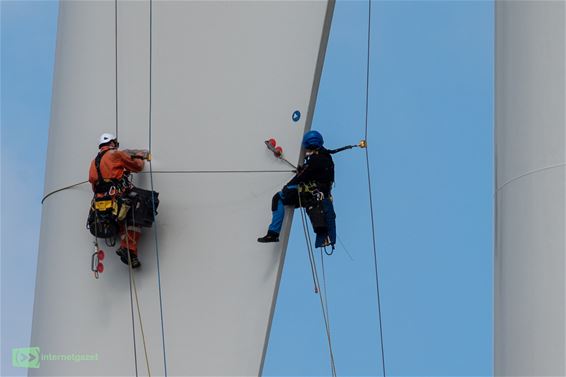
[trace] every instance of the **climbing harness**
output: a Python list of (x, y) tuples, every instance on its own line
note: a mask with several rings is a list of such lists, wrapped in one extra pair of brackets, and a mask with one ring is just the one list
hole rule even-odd
[(119, 227), (118, 222), (124, 220), (130, 208), (128, 201), (123, 199), (122, 195), (133, 186), (125, 174), (122, 179), (104, 179), (102, 175), (100, 165), (102, 158), (109, 150), (104, 150), (98, 154), (94, 161), (98, 177), (89, 213), (87, 220), (87, 227), (93, 236), (107, 240), (107, 245), (112, 246), (119, 232)]

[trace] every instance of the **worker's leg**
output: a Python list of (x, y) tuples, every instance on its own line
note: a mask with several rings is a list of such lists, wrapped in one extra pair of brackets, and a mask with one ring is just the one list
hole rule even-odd
[(133, 253), (137, 255), (137, 245), (141, 236), (141, 228), (133, 226), (128, 226), (121, 234), (121, 240), (120, 247), (129, 249)]
[(139, 267), (141, 264), (137, 257), (137, 245), (141, 236), (141, 230), (139, 227), (131, 226), (126, 227), (123, 222), (120, 226), (120, 233), (121, 241), (119, 249), (115, 252), (120, 256), (122, 263), (128, 264), (131, 260), (132, 267), (135, 268)]
[(296, 184), (291, 186), (285, 186), (282, 191), (275, 194), (272, 200), (272, 220), (268, 228), (267, 235), (258, 239), (258, 242), (266, 243), (267, 242), (278, 242), (285, 214), (285, 206), (296, 206), (298, 203), (298, 189)]
[(281, 230), (285, 212), (283, 203), (282, 198), (282, 193), (278, 191), (274, 196), (272, 200), (272, 220), (268, 228), (267, 234), (263, 237), (257, 239), (257, 241), (262, 243), (277, 242), (279, 241), (279, 234)]
[(276, 200), (276, 204), (272, 208), (272, 220), (269, 226), (269, 231), (279, 234), (281, 230), (282, 225), (285, 213), (283, 202), (281, 196), (281, 191), (274, 195), (274, 203)]

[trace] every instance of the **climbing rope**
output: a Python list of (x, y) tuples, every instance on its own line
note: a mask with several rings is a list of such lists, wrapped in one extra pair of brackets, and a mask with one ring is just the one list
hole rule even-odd
[(130, 268), (129, 275), (129, 285), (131, 313), (132, 330), (133, 344), (134, 359), (135, 369), (135, 373), (136, 377), (138, 377), (138, 368), (136, 339), (135, 328), (135, 322), (134, 309), (133, 304), (134, 306), (134, 300), (132, 292), (132, 272)]
[[(149, 0), (149, 81), (148, 116), (149, 142), (148, 148), (150, 155), (152, 151), (152, 92), (153, 78), (152, 74), (153, 54), (153, 1)], [(160, 314), (162, 345), (164, 372), (165, 377), (167, 377), (167, 362), (165, 342), (163, 307), (160, 267), (159, 248), (157, 225), (157, 218), (153, 226), (155, 244), (156, 260), (157, 278)], [(154, 182), (152, 162), (153, 161), (149, 160), (150, 175), (150, 182), (152, 194), (152, 209), (154, 218), (155, 218), (156, 210), (154, 190)]]
[[(307, 230), (306, 222), (304, 218), (304, 214), (302, 210), (300, 210), (301, 219), (302, 221), (303, 231), (305, 235), (305, 239), (307, 248), (307, 252), (309, 259), (313, 281), (314, 287), (314, 294), (319, 293), (319, 288), (317, 282), (316, 275), (316, 271), (314, 259), (313, 257), (312, 246), (309, 241), (308, 228)], [(299, 201), (300, 203), (300, 198)]]
[(118, 139), (118, 108), (119, 110), (118, 103), (118, 0), (114, 0), (114, 23), (115, 31), (114, 35), (115, 59), (115, 114), (115, 135)]
[[(135, 330), (134, 302), (133, 293), (132, 295), (133, 290), (132, 277), (133, 272), (131, 268), (131, 263), (129, 255), (129, 251), (128, 250), (129, 268), (129, 287), (130, 293), (131, 315), (132, 328), (133, 342), (134, 357), (135, 369), (135, 373), (136, 377), (139, 375), (138, 372), (137, 349), (137, 346)], [(136, 293), (136, 302), (138, 301)], [(126, 233), (126, 239), (128, 236)]]
[[(383, 329), (381, 307), (380, 289), (376, 241), (375, 226), (371, 180), (371, 174), (369, 154), (369, 148), (366, 146), (365, 150), (369, 198), (372, 235), (373, 256), (376, 287), (377, 306), (379, 326), (379, 331), (381, 350), (382, 371), (384, 377), (386, 377), (385, 352), (384, 347)], [(370, 57), (371, 35), (371, 8), (372, 0), (368, 0), (368, 17), (367, 40), (366, 82), (365, 103), (365, 140), (368, 141), (368, 124), (369, 102)]]
[[(263, 173), (295, 173), (295, 170), (174, 170), (160, 171), (154, 170), (153, 173), (166, 174), (232, 174)], [(144, 175), (144, 172), (139, 173)]]
[(301, 218), (304, 226), (305, 232), (305, 236), (307, 244), (307, 248), (311, 258), (313, 266), (315, 283), (321, 306), (326, 333), (327, 341), (328, 343), (330, 360), (332, 376), (335, 377), (337, 376), (331, 336), (331, 331), (329, 321), (327, 315), (327, 309), (325, 301), (319, 289), (320, 285), (314, 254), (311, 237), (306, 224), (306, 215), (305, 210), (301, 208), (300, 210), (302, 214)]
[(330, 255), (326, 253), (326, 247), (320, 249), (320, 253), (321, 267), (323, 281), (322, 290), (321, 289), (323, 296), (324, 294), (324, 299), (326, 312), (326, 316), (330, 329), (330, 321), (328, 303), (327, 288), (326, 275), (324, 261), (324, 255)]
[(69, 189), (88, 183), (88, 180), (84, 181), (82, 181), (65, 187), (55, 190), (47, 194), (42, 198), (41, 203), (42, 205), (46, 199), (52, 195), (59, 192)]
[[(119, 109), (118, 90), (118, 33), (118, 0), (114, 0), (114, 41), (115, 59), (114, 60), (115, 70), (115, 136), (118, 137), (119, 128), (118, 113)], [(139, 375), (138, 371), (137, 348), (135, 325), (134, 304), (134, 290), (135, 292), (135, 300), (138, 307), (138, 315), (139, 313), (139, 306), (138, 302), (137, 291), (135, 288), (133, 277), (133, 272), (131, 268), (131, 261), (129, 264), (129, 289), (131, 313), (132, 331), (133, 349), (134, 355), (135, 373), (136, 377)], [(129, 243), (129, 238), (127, 232), (127, 221), (125, 222), (126, 230), (126, 242)], [(141, 315), (139, 315), (140, 319), (140, 326), (142, 326), (141, 319)], [(145, 336), (143, 342), (145, 352)], [(130, 259), (129, 252), (128, 250), (128, 259)], [(147, 361), (147, 355), (146, 357), (146, 363)], [(148, 371), (149, 373), (149, 366)]]
[(315, 293), (318, 293), (324, 320), (327, 340), (329, 349), (330, 363), (332, 375), (333, 377), (337, 377), (331, 335), (331, 331), (328, 316), (327, 304), (321, 293), (319, 288), (320, 286), (314, 253), (314, 249), (312, 245), (312, 240), (308, 228), (306, 219), (307, 215), (305, 210), (301, 202), (301, 198), (299, 193), (298, 197), (300, 214), (307, 247), (307, 251), (309, 256), (315, 289)]
[(337, 239), (341, 246), (344, 250), (349, 259), (350, 259), (353, 263), (354, 259), (350, 253), (339, 235), (337, 233)]
[[(145, 335), (141, 313), (139, 301), (135, 279), (135, 274), (132, 266), (129, 243), (128, 223), (126, 218), (124, 222), (125, 230), (125, 234), (127, 251), (130, 283), (130, 293), (133, 289), (140, 328), (141, 333), (142, 337), (142, 341), (148, 376), (151, 377), (151, 373), (150, 368)], [(135, 226), (135, 212), (132, 207), (132, 226)], [(133, 305), (132, 303), (132, 322), (133, 320)], [(136, 376), (137, 374), (137, 362), (136, 364)]]
[[(159, 171), (150, 169), (150, 174), (228, 174), (233, 174), (266, 173), (293, 173), (296, 171), (290, 170), (173, 170)], [(89, 181), (85, 180), (53, 191), (45, 195), (41, 201), (42, 205), (46, 199), (52, 195), (59, 192), (79, 186), (85, 184), (89, 183)], [(143, 172), (138, 173), (141, 174), (147, 174), (149, 173)]]

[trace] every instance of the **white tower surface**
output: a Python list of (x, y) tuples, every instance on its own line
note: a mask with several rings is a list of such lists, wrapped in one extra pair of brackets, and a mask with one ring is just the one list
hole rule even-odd
[(566, 257), (566, 223), (565, 219), (566, 179), (566, 1), (496, 1), (496, 8), (496, 230), (495, 263), (495, 376), (562, 376), (566, 374)]
[[(288, 160), (299, 162), (301, 136), (311, 124), (334, 5), (333, 1), (154, 1), (152, 9), (151, 90), (151, 142), (149, 125), (150, 79), (150, 3), (146, 1), (117, 1), (117, 78), (115, 74), (115, 1), (62, 1), (60, 6), (52, 110), (46, 177), (44, 201), (31, 346), (40, 347), (43, 354), (98, 354), (98, 361), (41, 361), (40, 369), (30, 369), (30, 375), (109, 375), (122, 376), (135, 374), (128, 269), (107, 246), (104, 272), (97, 281), (89, 270), (93, 238), (84, 227), (92, 193), (89, 184), (54, 193), (58, 189), (87, 179), (89, 163), (96, 156), (98, 136), (103, 132), (115, 132), (115, 91), (118, 87), (118, 137), (122, 148), (151, 148), (154, 186), (161, 199), (155, 230), (145, 228), (139, 248), (142, 266), (135, 274), (152, 375), (164, 375), (162, 324), (168, 375), (257, 375), (261, 373), (289, 232), (291, 216), (286, 217), (279, 244), (258, 244), (256, 238), (265, 234), (270, 218), (271, 197), (293, 176), (291, 169), (267, 151), (263, 141), (273, 136), (284, 147)], [(147, 374), (139, 325), (135, 318), (138, 374)], [(134, 176), (137, 187), (150, 188), (150, 178), (147, 165), (144, 173)], [(161, 323), (155, 234), (159, 251), (163, 319)], [(293, 112), (300, 111), (300, 120), (292, 119)]]

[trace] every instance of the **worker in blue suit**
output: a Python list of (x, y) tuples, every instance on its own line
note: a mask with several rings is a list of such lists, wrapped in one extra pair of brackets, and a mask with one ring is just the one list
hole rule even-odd
[(322, 247), (336, 244), (336, 237), (335, 214), (332, 201), (331, 189), (334, 182), (334, 165), (330, 152), (324, 148), (324, 141), (322, 135), (317, 131), (311, 130), (304, 134), (302, 145), (305, 150), (305, 158), (303, 166), (299, 168), (297, 173), (284, 187), (281, 191), (275, 194), (272, 200), (272, 220), (266, 235), (257, 240), (262, 243), (278, 242), (285, 212), (284, 206), (305, 207), (316, 234), (315, 248)]

